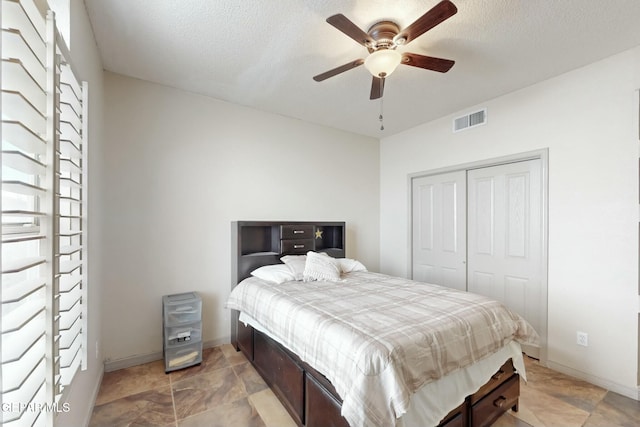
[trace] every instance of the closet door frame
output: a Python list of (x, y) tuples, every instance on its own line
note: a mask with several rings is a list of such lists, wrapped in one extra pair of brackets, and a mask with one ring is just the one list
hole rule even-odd
[[(540, 362), (545, 367), (547, 363), (548, 303), (548, 148), (494, 158), (466, 163), (409, 174), (407, 187), (408, 201), (408, 231), (407, 248), (409, 256), (407, 262), (407, 277), (413, 278), (413, 190), (414, 180), (422, 177), (460, 171), (464, 171), (536, 159), (541, 159), (541, 177), (542, 229), (541, 278), (541, 300), (545, 302), (545, 312), (541, 313), (542, 327), (538, 332), (541, 340), (540, 355)], [(464, 233), (467, 233), (467, 226)]]

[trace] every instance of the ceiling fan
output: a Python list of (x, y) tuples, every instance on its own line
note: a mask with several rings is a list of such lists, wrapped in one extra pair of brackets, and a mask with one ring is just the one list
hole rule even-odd
[(395, 22), (385, 20), (373, 24), (366, 33), (342, 14), (337, 14), (327, 18), (327, 22), (368, 49), (369, 55), (364, 59), (358, 59), (320, 74), (313, 77), (314, 80), (319, 82), (364, 64), (373, 76), (370, 99), (377, 99), (383, 96), (385, 79), (394, 71), (399, 64), (403, 64), (444, 73), (448, 71), (454, 64), (453, 60), (443, 59), (406, 52), (400, 53), (395, 49), (399, 46), (404, 46), (455, 14), (457, 10), (456, 6), (449, 0), (443, 0), (402, 31)]

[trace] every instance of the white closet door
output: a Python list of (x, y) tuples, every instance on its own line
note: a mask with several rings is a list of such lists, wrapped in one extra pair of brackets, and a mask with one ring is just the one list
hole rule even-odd
[(466, 237), (465, 233), (466, 213), (466, 171), (455, 172), (417, 178), (412, 181), (412, 276), (414, 280), (422, 281), (446, 286), (466, 291)]
[[(542, 250), (542, 194), (541, 161), (536, 159), (468, 171), (468, 291), (489, 296), (502, 302), (525, 318), (541, 335), (546, 328), (544, 317), (546, 309), (542, 287), (543, 283)], [(538, 357), (533, 349), (526, 349), (528, 354)]]

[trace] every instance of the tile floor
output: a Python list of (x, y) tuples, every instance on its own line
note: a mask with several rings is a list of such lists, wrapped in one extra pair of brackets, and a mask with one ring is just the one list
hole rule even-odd
[[(230, 344), (204, 350), (202, 365), (165, 374), (163, 362), (159, 361), (112, 372), (105, 373), (90, 423), (90, 427), (105, 426), (149, 427), (154, 426), (188, 427), (245, 426), (287, 427), (296, 425), (278, 400), (241, 353), (237, 353)], [(533, 360), (527, 360), (528, 383), (522, 383), (519, 413), (507, 412), (494, 425), (498, 427), (579, 426), (591, 427), (608, 426), (640, 426), (640, 403), (631, 399), (542, 367)]]

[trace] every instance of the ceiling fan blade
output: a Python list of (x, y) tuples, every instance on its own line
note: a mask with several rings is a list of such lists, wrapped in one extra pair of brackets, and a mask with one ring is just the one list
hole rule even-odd
[(427, 56), (406, 52), (402, 54), (402, 59), (401, 63), (407, 65), (444, 73), (450, 70), (455, 63), (455, 61), (451, 60)]
[(393, 40), (405, 39), (404, 43), (405, 45), (414, 39), (418, 37), (447, 19), (457, 13), (457, 8), (450, 0), (443, 0), (399, 33)]
[(320, 74), (313, 77), (315, 81), (319, 82), (336, 75), (354, 68), (358, 67), (364, 63), (364, 59), (358, 59), (353, 61)]
[(385, 79), (377, 77), (373, 77), (370, 96), (370, 99), (373, 100), (377, 99), (382, 98), (383, 95)]
[(336, 14), (326, 19), (326, 23), (327, 22), (363, 46), (368, 47), (375, 44), (375, 41), (365, 32), (357, 26), (350, 20), (342, 14)]

